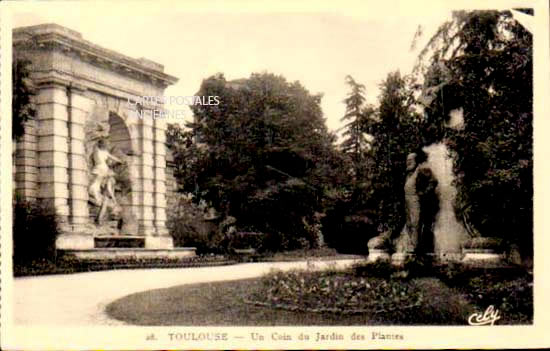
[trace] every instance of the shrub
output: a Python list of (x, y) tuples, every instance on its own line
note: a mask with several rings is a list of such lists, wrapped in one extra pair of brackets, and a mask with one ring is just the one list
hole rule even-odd
[(256, 232), (236, 232), (229, 237), (228, 242), (228, 247), (231, 249), (258, 249), (261, 247), (264, 234)]
[(361, 262), (356, 264), (352, 266), (352, 271), (355, 276), (364, 277), (369, 277), (390, 278), (395, 269), (389, 261), (377, 261), (375, 262)]
[(493, 281), (487, 284), (487, 277), (478, 277), (471, 280), (467, 286), (463, 288), (467, 295), (468, 299), (482, 308), (492, 305), (500, 311), (501, 319), (500, 323), (506, 323), (512, 321), (516, 323), (531, 323), (533, 315), (533, 285), (531, 280), (527, 277), (520, 277), (512, 280), (498, 281)]
[(45, 260), (53, 261), (55, 257), (55, 242), (58, 232), (58, 219), (53, 207), (41, 201), (31, 201), (17, 200), (13, 207), (13, 241), (14, 265), (27, 265), (34, 261)]
[(305, 238), (300, 236), (292, 235), (293, 232), (287, 233), (278, 231), (274, 231), (265, 234), (265, 235), (262, 239), (260, 247), (260, 251), (265, 252), (277, 252), (297, 250), (308, 249), (311, 247), (310, 242)]
[(352, 268), (354, 275), (364, 277), (376, 277), (388, 279), (390, 278), (399, 279), (409, 279), (411, 278), (433, 276), (434, 272), (432, 268), (432, 263), (430, 258), (426, 257), (414, 257), (416, 258), (407, 259), (402, 266), (394, 266), (389, 261), (363, 262), (354, 265)]
[(353, 208), (351, 204), (344, 202), (340, 202), (333, 208), (327, 211), (326, 216), (321, 219), (324, 237), (326, 244), (342, 253), (357, 254), (368, 254), (367, 243), (370, 238), (375, 235), (376, 229), (373, 225), (370, 214), (364, 211), (358, 211)]
[(217, 225), (214, 221), (205, 219), (205, 215), (208, 211), (205, 207), (193, 203), (191, 198), (182, 194), (178, 194), (178, 196), (175, 207), (170, 211), (168, 211), (167, 225), (168, 229), (174, 240), (174, 245), (179, 248), (184, 246), (197, 248), (197, 253), (214, 252), (224, 252), (224, 246), (222, 244), (223, 236), (218, 229)]
[(491, 305), (500, 310), (501, 319), (499, 324), (512, 323), (531, 323), (533, 315), (533, 290), (532, 277), (530, 273), (519, 267), (507, 268), (494, 268), (486, 269), (482, 267), (471, 267), (460, 265), (449, 265), (446, 267), (440, 267), (438, 275), (446, 284), (457, 289), (463, 293), (469, 301), (478, 306), (482, 310)]

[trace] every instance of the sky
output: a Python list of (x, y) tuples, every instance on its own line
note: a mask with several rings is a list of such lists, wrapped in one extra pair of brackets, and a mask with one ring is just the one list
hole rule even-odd
[[(36, 3), (13, 12), (12, 22), (14, 27), (33, 25), (44, 23), (56, 23), (80, 32), (86, 40), (131, 57), (144, 57), (164, 65), (166, 73), (178, 77), (180, 81), (166, 90), (166, 96), (188, 96), (197, 93), (202, 80), (221, 71), (228, 80), (249, 77), (252, 72), (268, 72), (282, 75), (289, 81), (299, 80), (311, 93), (323, 93), (322, 108), (330, 130), (337, 131), (344, 125), (340, 120), (346, 111), (343, 101), (349, 91), (345, 83), (346, 74), (365, 85), (368, 103), (377, 102), (379, 85), (389, 72), (399, 69), (403, 75), (411, 71), (418, 53), (409, 49), (418, 25), (423, 25), (424, 38), (428, 38), (442, 22), (450, 17), (450, 10), (439, 6), (409, 7), (405, 1), (400, 8), (397, 2), (332, 2), (343, 6), (314, 7), (312, 2), (297, 2), (301, 6), (292, 6), (287, 2), (257, 2), (263, 6), (228, 6), (216, 1), (207, 2), (207, 6), (202, 5), (190, 6), (191, 2), (160, 2), (152, 3), (136, 1), (119, 6), (103, 3), (50, 3), (54, 6), (45, 6)], [(234, 1), (233, 4), (252, 4), (246, 1)], [(185, 115), (191, 119), (191, 111)]]

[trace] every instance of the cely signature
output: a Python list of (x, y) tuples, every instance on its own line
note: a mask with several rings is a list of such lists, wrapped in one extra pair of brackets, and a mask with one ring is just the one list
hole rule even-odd
[(493, 326), (495, 322), (501, 318), (499, 314), (499, 310), (495, 309), (493, 305), (490, 305), (483, 313), (479, 312), (474, 313), (469, 316), (468, 321), (469, 325), (477, 326), (488, 325)]

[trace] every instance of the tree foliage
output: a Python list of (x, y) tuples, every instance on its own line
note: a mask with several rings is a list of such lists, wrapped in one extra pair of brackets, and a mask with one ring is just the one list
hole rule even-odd
[[(308, 225), (320, 217), (316, 214), (333, 195), (333, 185), (340, 182), (340, 168), (342, 161), (334, 147), (335, 137), (327, 130), (320, 106), (321, 96), (311, 94), (298, 82), (289, 83), (282, 77), (266, 73), (253, 75), (248, 79), (228, 82), (221, 74), (203, 80), (198, 96), (220, 96), (220, 105), (193, 105), (195, 120), (189, 126), (194, 139), (185, 150), (198, 151), (194, 159), (188, 160), (190, 172), (183, 171), (182, 189), (194, 193), (197, 199), (203, 199), (212, 204), (222, 213), (236, 217), (239, 229), (266, 233), (274, 248), (291, 248), (315, 241), (309, 237)], [(178, 132), (176, 136), (180, 141), (187, 140), (187, 134)]]
[(362, 181), (365, 176), (365, 155), (369, 145), (369, 141), (365, 132), (365, 120), (371, 116), (374, 112), (373, 106), (366, 106), (365, 90), (365, 86), (357, 82), (349, 75), (346, 78), (346, 82), (350, 88), (350, 92), (344, 102), (346, 106), (346, 111), (341, 120), (348, 123), (344, 125), (345, 130), (343, 134), (344, 139), (341, 144), (342, 152), (350, 157), (353, 167), (353, 179), (357, 182)]
[[(513, 19), (510, 11), (461, 11), (454, 13), (452, 20), (442, 25), (420, 56), (419, 70), (424, 70), (426, 85), (433, 85), (443, 81), (434, 101), (426, 109), (434, 138), (445, 138), (458, 156), (455, 163), (459, 191), (458, 206), (462, 215), (484, 236), (497, 236), (519, 245), (528, 255), (532, 249), (532, 198), (533, 194), (532, 171), (533, 162), (532, 153), (532, 35)], [(449, 121), (449, 111), (463, 109), (464, 127), (456, 131), (444, 127)], [(446, 67), (445, 77), (433, 67)]]
[(29, 66), (31, 65), (30, 60), (14, 58), (12, 66), (12, 139), (17, 140), (24, 134), (25, 128), (25, 124), (28, 120), (32, 120), (35, 116), (36, 112), (36, 108), (32, 98), (36, 93), (30, 74)]
[(404, 201), (405, 161), (408, 153), (416, 151), (423, 145), (422, 135), (423, 121), (413, 108), (414, 99), (412, 94), (410, 77), (404, 77), (397, 71), (389, 73), (380, 86), (379, 104), (376, 117), (369, 119), (365, 128), (368, 133), (373, 136), (372, 148), (369, 153), (369, 182), (371, 186), (368, 193), (368, 207), (375, 213), (374, 217), (377, 225), (383, 230), (389, 229), (395, 232), (399, 231), (404, 219)]
[(36, 200), (30, 201), (26, 201), (16, 198), (13, 208), (13, 257), (15, 265), (28, 265), (37, 260), (48, 260), (53, 261), (55, 254), (55, 241), (59, 231), (58, 225), (59, 220), (53, 207), (43, 202)]

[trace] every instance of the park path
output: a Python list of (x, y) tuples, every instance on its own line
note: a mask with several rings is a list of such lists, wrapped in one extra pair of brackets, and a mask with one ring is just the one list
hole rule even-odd
[(282, 270), (311, 268), (322, 269), (329, 267), (345, 267), (356, 261), (352, 259), (336, 260), (288, 262), (273, 262), (251, 263), (223, 266), (185, 268), (117, 270), (83, 273), (15, 278), (14, 283), (14, 313), (15, 325), (63, 325), (80, 326), (123, 325), (123, 322), (109, 318), (105, 312), (106, 305), (115, 300), (130, 294), (155, 289), (187, 284), (243, 279), (257, 277), (274, 269)]

